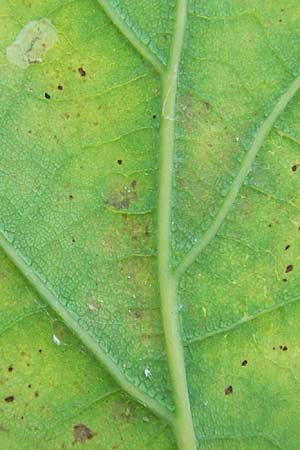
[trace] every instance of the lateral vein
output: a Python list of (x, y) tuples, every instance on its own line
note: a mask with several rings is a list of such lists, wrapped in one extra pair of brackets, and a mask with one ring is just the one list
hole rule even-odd
[(106, 14), (118, 29), (127, 39), (138, 52), (149, 62), (150, 62), (159, 74), (162, 74), (164, 70), (164, 64), (154, 53), (150, 51), (149, 47), (143, 43), (139, 38), (138, 40), (136, 33), (128, 26), (126, 22), (111, 4), (108, 0), (97, 0), (103, 9)]
[(0, 246), (15, 265), (40, 295), (65, 322), (68, 327), (72, 330), (75, 335), (79, 337), (86, 346), (106, 368), (120, 386), (133, 398), (151, 410), (156, 415), (166, 420), (169, 424), (173, 424), (173, 416), (167, 409), (155, 400), (147, 395), (135, 386), (129, 382), (118, 366), (100, 346), (93, 339), (86, 331), (79, 326), (74, 316), (66, 310), (54, 293), (47, 288), (44, 283), (26, 262), (9, 241), (5, 237), (0, 231)]
[(245, 179), (249, 172), (256, 156), (262, 145), (280, 114), (283, 112), (287, 105), (294, 96), (300, 87), (300, 74), (289, 86), (283, 95), (278, 100), (271, 112), (259, 128), (257, 132), (252, 145), (245, 156), (239, 171), (231, 186), (230, 190), (226, 197), (222, 206), (215, 218), (214, 222), (204, 234), (201, 240), (193, 246), (180, 263), (175, 272), (175, 278), (178, 280), (183, 274), (193, 263), (199, 255), (208, 245), (213, 239), (226, 218), (234, 203), (243, 184)]

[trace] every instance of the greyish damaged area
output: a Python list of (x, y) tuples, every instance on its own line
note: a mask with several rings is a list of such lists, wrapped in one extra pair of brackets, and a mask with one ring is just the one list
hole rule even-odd
[(57, 33), (55, 28), (49, 19), (45, 18), (42, 19), (28, 22), (20, 32), (13, 43), (9, 46), (7, 48), (6, 52), (9, 62), (25, 70), (29, 65), (41, 63), (45, 54), (57, 42)]

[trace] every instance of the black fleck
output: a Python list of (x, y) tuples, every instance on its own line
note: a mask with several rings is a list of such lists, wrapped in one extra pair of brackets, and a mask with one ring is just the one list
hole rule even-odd
[(288, 273), (292, 271), (293, 269), (293, 265), (288, 265), (285, 270), (285, 273)]
[(225, 391), (225, 395), (231, 395), (233, 393), (233, 389), (232, 385), (228, 385), (230, 386), (226, 387), (224, 393)]
[(45, 98), (48, 99), (52, 98), (51, 97), (46, 91), (45, 96)]
[(247, 366), (248, 365), (248, 361), (247, 360), (243, 360), (241, 364), (243, 367)]
[(82, 77), (86, 76), (86, 72), (81, 66), (79, 69), (78, 67), (78, 71), (81, 77), (82, 75)]
[(11, 396), (7, 396), (4, 400), (6, 401), (4, 402), (10, 403), (14, 401), (14, 397), (12, 394)]

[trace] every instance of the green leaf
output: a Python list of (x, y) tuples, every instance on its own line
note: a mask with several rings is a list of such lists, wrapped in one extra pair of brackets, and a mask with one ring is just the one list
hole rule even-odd
[[(3, 402), (1, 406), (0, 443), (3, 448), (71, 448), (84, 443), (92, 449), (124, 448), (140, 450), (144, 448), (191, 450), (298, 448), (298, 407), (299, 335), (299, 187), (299, 75), (298, 54), (300, 7), (296, 1), (188, 1), (86, 0), (62, 5), (57, 1), (0, 0), (1, 45), (1, 194), (0, 243), (7, 256), (1, 259), (1, 302)], [(28, 384), (39, 386), (37, 398)]]

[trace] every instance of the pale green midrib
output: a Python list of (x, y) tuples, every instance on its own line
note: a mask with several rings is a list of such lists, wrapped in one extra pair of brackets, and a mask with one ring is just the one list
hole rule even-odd
[(128, 381), (117, 365), (93, 339), (88, 333), (79, 326), (75, 319), (60, 303), (58, 299), (45, 285), (43, 282), (32, 269), (23, 259), (21, 255), (17, 252), (13, 246), (4, 236), (0, 231), (0, 246), (15, 265), (40, 295), (65, 322), (68, 327), (72, 330), (75, 335), (79, 337), (86, 346), (97, 358), (105, 367), (120, 386), (133, 398), (148, 408), (156, 415), (167, 421), (171, 425), (173, 425), (173, 415), (164, 407), (160, 403), (148, 396), (135, 386)]
[(125, 21), (111, 5), (108, 0), (98, 0), (99, 3), (104, 11), (113, 23), (117, 28), (126, 38), (137, 51), (154, 67), (159, 74), (162, 74), (165, 68), (163, 62), (153, 53), (149, 49), (142, 41), (138, 39), (134, 31), (129, 28)]
[(178, 280), (182, 275), (193, 263), (201, 253), (213, 239), (226, 218), (230, 210), (236, 199), (245, 179), (249, 172), (256, 156), (266, 137), (269, 133), (278, 117), (286, 107), (289, 102), (300, 88), (300, 74), (289, 86), (288, 88), (275, 105), (271, 112), (259, 128), (257, 132), (252, 145), (246, 155), (242, 163), (240, 170), (237, 175), (232, 184), (229, 192), (213, 223), (205, 233), (199, 243), (195, 244), (179, 265), (175, 272), (175, 278)]
[(187, 17), (187, 0), (178, 0), (177, 7), (175, 28), (169, 61), (166, 73), (162, 75), (162, 103), (160, 149), (160, 166), (158, 212), (158, 264), (161, 305), (161, 310), (164, 330), (166, 351), (176, 410), (173, 430), (180, 450), (197, 450), (197, 445), (193, 426), (186, 375), (183, 344), (181, 338), (176, 298), (177, 286), (172, 276), (170, 266), (170, 228), (173, 167), (174, 139), (177, 89), (179, 68), (181, 60)]
[(194, 343), (203, 341), (209, 338), (217, 335), (226, 333), (235, 329), (262, 316), (266, 315), (284, 307), (286, 307), (300, 301), (300, 295), (293, 298), (280, 303), (271, 307), (265, 309), (249, 316), (243, 318), (229, 326), (210, 332), (204, 334), (200, 336), (196, 336), (191, 338), (184, 341), (184, 345), (187, 346)]

